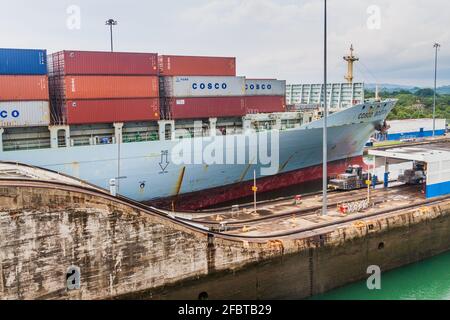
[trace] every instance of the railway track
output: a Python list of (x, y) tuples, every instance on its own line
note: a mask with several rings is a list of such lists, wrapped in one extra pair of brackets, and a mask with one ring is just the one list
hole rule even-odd
[[(212, 217), (220, 217), (222, 221), (203, 220), (195, 218), (193, 219), (188, 219), (180, 217), (177, 217), (177, 219), (188, 222), (210, 226), (219, 226), (225, 224), (230, 227), (244, 227), (261, 222), (266, 221), (282, 219), (282, 218), (295, 216), (298, 217), (311, 215), (322, 209), (322, 205), (319, 204), (315, 206), (306, 208), (301, 208), (297, 206), (293, 209), (281, 213), (252, 218), (253, 219), (233, 220), (226, 220), (227, 216), (230, 216), (230, 211), (226, 212), (226, 215), (217, 214)], [(338, 201), (332, 201), (328, 203), (328, 208), (337, 207), (339, 204), (363, 200), (367, 198), (365, 189), (363, 192), (359, 191), (345, 197), (344, 198), (340, 197)], [(371, 196), (372, 205), (377, 205), (386, 201), (386, 194), (390, 192), (388, 190), (379, 195)], [(399, 186), (396, 188), (403, 188), (407, 189), (409, 186)], [(293, 206), (292, 201), (289, 206)]]
[(266, 235), (251, 236), (249, 235), (246, 236), (241, 234), (236, 235), (232, 234), (226, 234), (229, 236), (236, 236), (240, 238), (251, 239), (270, 239), (291, 236), (302, 233), (339, 225), (351, 222), (358, 221), (363, 221), (363, 220), (371, 217), (376, 216), (387, 214), (398, 211), (401, 211), (409, 209), (426, 205), (430, 205), (437, 204), (450, 200), (450, 195), (446, 196), (439, 197), (437, 198), (424, 200), (416, 203), (384, 210), (382, 210), (361, 216), (351, 216), (347, 218), (343, 218), (340, 220), (322, 224), (310, 227), (302, 228), (295, 229), (288, 231)]
[[(317, 206), (306, 208), (305, 209), (297, 208), (291, 210), (286, 212), (249, 219), (245, 220), (233, 221), (226, 221), (226, 218), (222, 217), (224, 219), (220, 221), (203, 220), (195, 219), (189, 219), (178, 217), (177, 219), (187, 222), (195, 223), (204, 225), (212, 227), (216, 226), (220, 228), (222, 225), (226, 224), (227, 227), (239, 228), (248, 227), (254, 224), (267, 221), (273, 220), (277, 220), (289, 217), (303, 217), (315, 214), (322, 209), (322, 205), (317, 205)], [(342, 203), (357, 201), (367, 199), (362, 197), (361, 198), (347, 197), (338, 201), (330, 202), (328, 204), (328, 208), (338, 207), (337, 206)], [(373, 197), (371, 197), (372, 205), (377, 205), (386, 202), (385, 194)]]
[[(233, 208), (233, 206), (227, 206), (225, 207), (216, 208), (208, 209), (204, 209), (200, 211), (190, 210), (181, 211), (177, 211), (178, 213), (183, 214), (189, 215), (189, 214), (193, 215), (198, 214), (204, 215), (209, 214), (214, 215), (222, 213), (230, 212)], [(278, 197), (274, 199), (266, 200), (257, 202), (257, 206), (270, 205), (279, 205), (288, 204), (294, 200), (294, 196), (287, 196), (285, 197)], [(318, 192), (305, 193), (301, 194), (302, 197), (317, 196), (321, 196), (323, 191), (316, 191)], [(254, 204), (252, 201), (248, 203), (240, 204), (238, 208), (253, 208)], [(328, 195), (343, 194), (339, 191), (333, 191), (329, 190)], [(350, 194), (357, 192), (359, 190), (354, 190), (352, 191), (346, 191)]]

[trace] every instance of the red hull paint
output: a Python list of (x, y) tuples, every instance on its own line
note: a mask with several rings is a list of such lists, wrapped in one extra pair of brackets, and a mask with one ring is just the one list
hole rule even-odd
[[(253, 194), (251, 188), (254, 182), (250, 181), (240, 183), (182, 195), (170, 198), (158, 200), (151, 203), (152, 205), (157, 206), (170, 208), (173, 201), (176, 210), (196, 210), (249, 196)], [(322, 179), (322, 165), (319, 165), (294, 171), (257, 179), (258, 193), (266, 192), (303, 183)], [(333, 176), (343, 172), (350, 165), (363, 165), (363, 157), (360, 156), (328, 163), (328, 170), (329, 176)]]

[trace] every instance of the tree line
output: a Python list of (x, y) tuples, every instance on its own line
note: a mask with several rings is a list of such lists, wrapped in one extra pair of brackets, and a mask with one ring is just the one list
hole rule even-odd
[[(433, 97), (434, 93), (432, 89), (419, 89), (418, 91), (412, 92), (405, 90), (401, 90), (390, 92), (383, 92), (380, 94), (383, 99), (392, 98), (399, 99), (395, 107), (388, 117), (388, 120), (413, 119), (426, 118), (432, 118), (433, 110)], [(450, 120), (450, 94), (438, 94), (436, 101), (436, 118), (446, 119)], [(370, 91), (365, 91), (365, 98), (373, 98), (375, 94)]]

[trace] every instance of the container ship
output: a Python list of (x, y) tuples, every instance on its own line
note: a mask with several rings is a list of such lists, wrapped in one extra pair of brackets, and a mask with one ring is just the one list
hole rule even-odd
[(236, 76), (236, 59), (231, 57), (172, 56), (153, 53), (139, 53), (63, 51), (47, 55), (46, 50), (0, 49), (0, 160), (24, 163), (49, 169), (73, 176), (141, 202), (187, 210), (199, 209), (251, 195), (255, 179), (259, 193), (322, 178), (322, 110), (325, 91), (330, 110), (328, 150), (330, 175), (337, 174), (350, 164), (361, 164), (364, 145), (374, 132), (383, 131), (386, 117), (395, 105), (395, 100), (364, 100), (364, 84), (351, 82), (331, 84), (325, 89), (322, 85), (309, 84), (287, 85), (285, 81), (274, 79), (254, 79)]

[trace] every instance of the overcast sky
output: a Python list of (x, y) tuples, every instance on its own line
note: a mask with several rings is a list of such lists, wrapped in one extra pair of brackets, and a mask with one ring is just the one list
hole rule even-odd
[[(37, 1), (13, 0), (2, 6), (0, 13), (0, 38), (2, 47), (44, 48), (51, 52), (64, 49), (95, 50), (109, 50), (109, 32), (103, 21), (111, 17), (120, 22), (114, 32), (116, 51), (156, 52), (166, 54), (237, 56), (238, 74), (253, 77), (274, 77), (298, 83), (322, 82), (323, 48), (323, 0), (140, 0), (119, 1), (115, 0), (41, 0)], [(347, 68), (342, 59), (352, 42), (361, 61), (356, 67), (355, 81), (432, 86), (434, 73), (434, 54), (433, 43), (437, 41), (442, 44), (439, 54), (439, 85), (450, 85), (450, 0), (329, 0), (329, 77), (331, 81), (341, 82)], [(81, 11), (78, 20), (77, 7)]]

